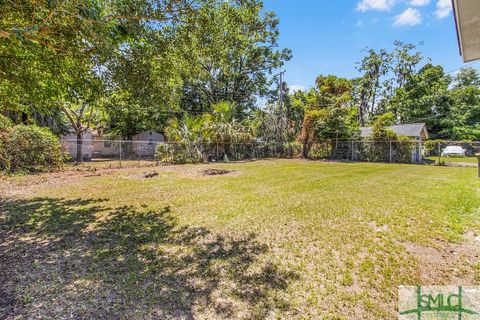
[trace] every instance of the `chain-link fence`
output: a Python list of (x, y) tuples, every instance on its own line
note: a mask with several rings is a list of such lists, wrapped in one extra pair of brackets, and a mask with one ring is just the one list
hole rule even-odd
[(72, 139), (64, 139), (62, 142), (62, 150), (64, 158), (73, 162), (102, 162), (115, 161), (121, 166), (123, 161), (124, 163), (137, 162), (152, 162), (156, 161), (155, 154), (156, 147), (159, 142), (145, 141), (106, 140), (90, 139), (84, 139), (80, 140)]
[(299, 156), (297, 151), (283, 143), (266, 142), (238, 143), (182, 143), (168, 142), (112, 140), (84, 139), (81, 140), (73, 139), (62, 139), (62, 151), (65, 159), (75, 162), (97, 162), (114, 161), (119, 163), (119, 165), (137, 162), (150, 162), (158, 163), (162, 161), (164, 157), (158, 155), (157, 150), (158, 144), (169, 149), (179, 157), (183, 154), (187, 154), (183, 162), (188, 162), (188, 157), (199, 157), (203, 161), (215, 162), (228, 161), (237, 161), (268, 158), (291, 158)]
[(413, 140), (379, 141), (364, 140), (359, 141), (329, 141), (312, 145), (308, 154), (310, 159), (325, 159), (345, 161), (375, 162), (396, 163), (411, 163), (434, 164), (458, 166), (476, 166), (478, 161), (475, 154), (480, 153), (480, 142), (472, 141), (454, 141), (432, 140), (425, 141)]
[(287, 143), (258, 141), (245, 143), (177, 143), (149, 141), (138, 141), (85, 139), (81, 140), (70, 139), (62, 141), (63, 151), (67, 158), (77, 162), (81, 161), (85, 162), (116, 161), (120, 165), (133, 162), (151, 164), (167, 163), (218, 162), (239, 161), (270, 158), (299, 158), (305, 155), (307, 159), (318, 160), (398, 163), (440, 163), (452, 161), (459, 162), (463, 159), (467, 163), (475, 163), (474, 154), (480, 152), (480, 142), (428, 141), (424, 142), (416, 140), (384, 141), (360, 140), (338, 141), (328, 141), (303, 145), (298, 142)]
[(376, 162), (397, 163), (421, 163), (424, 159), (424, 149), (420, 141), (375, 141), (365, 140), (357, 141), (354, 140), (350, 141), (329, 141), (312, 145), (308, 153), (309, 159), (324, 159), (344, 161)]

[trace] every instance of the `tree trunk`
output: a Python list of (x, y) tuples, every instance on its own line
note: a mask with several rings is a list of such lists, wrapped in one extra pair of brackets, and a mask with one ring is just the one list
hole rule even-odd
[(307, 159), (308, 157), (308, 155), (312, 146), (312, 143), (308, 141), (304, 141), (302, 151), (302, 155), (304, 159)]
[(302, 156), (305, 160), (307, 158), (308, 154), (307, 146), (306, 143), (303, 143), (302, 152)]
[(365, 93), (362, 88), (361, 98), (360, 96), (360, 102), (358, 108), (358, 114), (360, 126), (363, 127), (365, 126), (365, 110), (366, 100), (367, 98)]
[(203, 163), (208, 163), (208, 156), (206, 152), (206, 149), (203, 143), (201, 143), (196, 146), (198, 147), (196, 147), (202, 158)]
[(77, 132), (76, 135), (77, 139), (76, 141), (77, 145), (76, 160), (78, 162), (82, 162), (83, 160), (83, 136), (82, 132)]

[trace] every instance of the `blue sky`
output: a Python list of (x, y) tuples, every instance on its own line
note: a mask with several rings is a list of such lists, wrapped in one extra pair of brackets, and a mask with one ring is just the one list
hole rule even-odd
[(366, 47), (377, 49), (382, 48), (390, 49), (395, 40), (417, 44), (424, 43), (418, 47), (426, 57), (430, 57), (433, 63), (442, 65), (447, 72), (465, 66), (459, 55), (454, 22), (450, 0), (264, 0), (265, 10), (275, 12), (280, 20), (280, 33), (279, 46), (292, 49), (294, 58), (285, 65), (287, 83), (292, 87), (310, 88), (319, 74), (333, 74), (349, 78), (358, 76), (355, 65), (363, 56), (362, 50)]

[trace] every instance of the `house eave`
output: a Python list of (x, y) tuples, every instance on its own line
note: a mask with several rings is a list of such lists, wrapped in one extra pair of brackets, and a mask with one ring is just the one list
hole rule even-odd
[(457, 37), (460, 53), (464, 62), (470, 62), (480, 59), (480, 37), (478, 36), (480, 33), (480, 1), (476, 0), (452, 0), (455, 21), (457, 33)]

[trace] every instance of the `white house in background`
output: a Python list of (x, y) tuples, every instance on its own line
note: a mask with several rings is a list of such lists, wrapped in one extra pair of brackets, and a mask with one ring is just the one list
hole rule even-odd
[(133, 139), (135, 141), (151, 142), (152, 143), (164, 142), (164, 136), (160, 133), (153, 131), (144, 131), (134, 136)]
[(145, 131), (138, 134), (133, 137), (133, 149), (136, 155), (141, 157), (150, 156), (154, 156), (156, 147), (158, 143), (161, 143), (165, 141), (164, 136), (158, 132), (152, 131)]
[(126, 158), (133, 157), (150, 157), (154, 156), (157, 143), (164, 142), (164, 136), (158, 132), (152, 131), (144, 131), (134, 136), (131, 141), (122, 140), (121, 138), (106, 138), (100, 133), (94, 130), (93, 135), (93, 158), (115, 158), (120, 157), (120, 145), (122, 145), (122, 156)]
[(114, 158), (119, 156), (120, 152), (120, 143), (114, 139), (109, 139), (103, 136), (103, 134), (96, 129), (92, 134), (93, 154), (93, 158)]
[[(62, 146), (66, 152), (67, 150), (73, 159), (76, 160), (77, 156), (77, 137), (75, 133), (71, 132), (62, 136)], [(92, 130), (88, 129), (83, 135), (82, 144), (82, 155), (83, 161), (89, 161), (92, 159), (93, 155), (92, 131)]]
[[(121, 152), (124, 159), (140, 157), (153, 157), (154, 155), (157, 144), (164, 142), (164, 136), (158, 132), (152, 131), (144, 131), (134, 136), (132, 141), (126, 141), (119, 138), (105, 138), (99, 131), (87, 130), (84, 134), (82, 147), (83, 161), (89, 161), (95, 158), (119, 158)], [(64, 147), (70, 154), (74, 160), (76, 159), (77, 147), (77, 143), (76, 134), (70, 133), (62, 137)]]
[[(425, 123), (414, 123), (412, 124), (408, 124), (392, 125), (387, 128), (391, 130), (398, 136), (405, 136), (420, 141), (427, 140), (429, 136), (427, 128)], [(360, 127), (360, 134), (362, 138), (367, 138), (372, 137), (373, 133), (373, 127)]]

